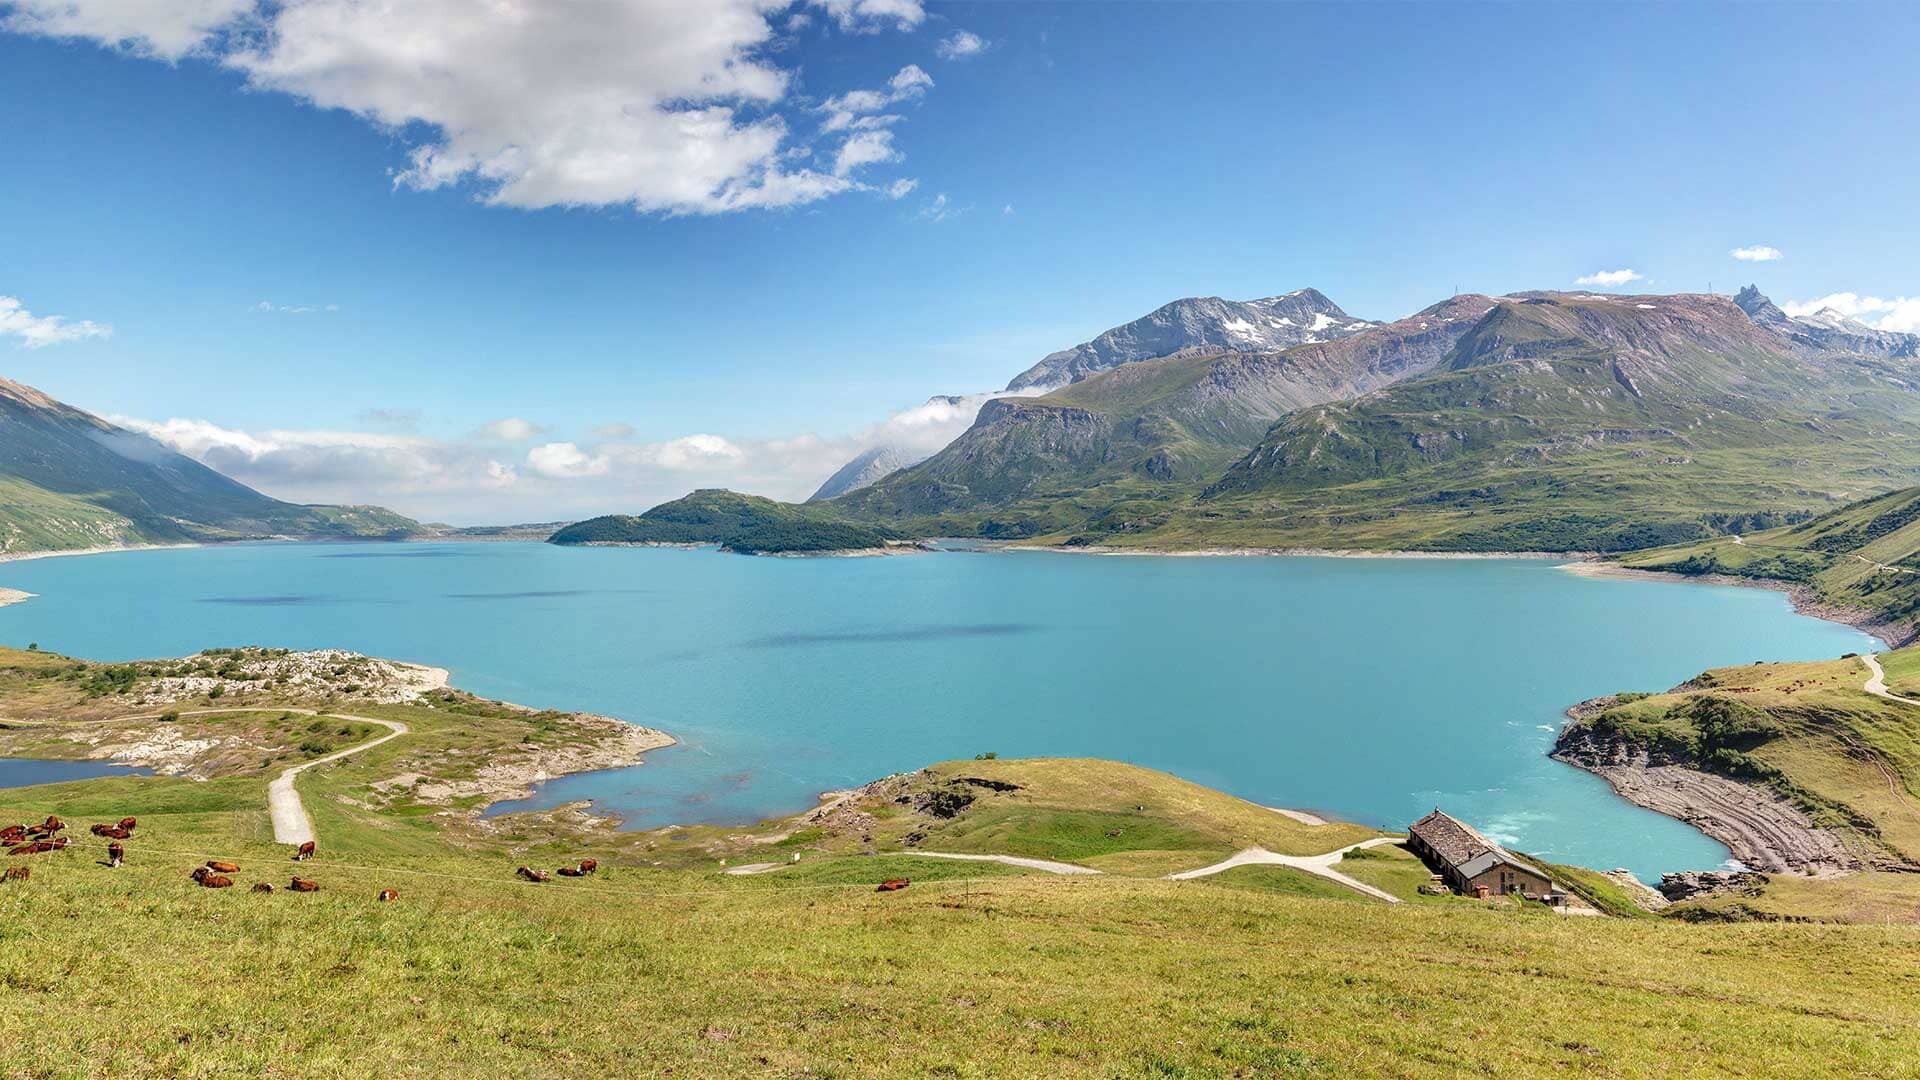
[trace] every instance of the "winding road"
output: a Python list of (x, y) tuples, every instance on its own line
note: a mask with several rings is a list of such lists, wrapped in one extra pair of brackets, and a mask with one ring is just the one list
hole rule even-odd
[(409, 726), (400, 722), (340, 713), (321, 713), (305, 709), (249, 710), (254, 711), (283, 711), (377, 725), (388, 728), (388, 734), (348, 748), (287, 768), (268, 786), (268, 803), (275, 841), (282, 844), (299, 845), (316, 839), (312, 823), (295, 786), (296, 777), (305, 770), (342, 759), (382, 744), (409, 732)]
[[(320, 712), (314, 709), (289, 707), (237, 706), (235, 707), (189, 710), (177, 713), (182, 716), (205, 715), (224, 715), (243, 712), (289, 713), (371, 724), (389, 729), (389, 733), (378, 738), (287, 768), (268, 785), (268, 804), (274, 839), (278, 843), (296, 845), (316, 839), (313, 825), (295, 786), (296, 777), (307, 769), (339, 760), (382, 744), (410, 731), (406, 723), (336, 712)], [(121, 723), (159, 718), (163, 713), (150, 713), (82, 723)]]
[(1246, 849), (1216, 864), (1167, 876), (1172, 880), (1190, 880), (1217, 874), (1242, 865), (1279, 865), (1311, 873), (1389, 903), (1400, 903), (1400, 899), (1382, 890), (1341, 873), (1332, 868), (1351, 851), (1401, 842), (1400, 837), (1386, 836), (1355, 843), (1321, 855), (1305, 856), (1282, 855), (1257, 847)]
[(1920, 706), (1920, 701), (1893, 694), (1887, 689), (1885, 673), (1876, 655), (1871, 654), (1860, 654), (1871, 674), (1863, 688), (1866, 692), (1886, 699), (1911, 705)]

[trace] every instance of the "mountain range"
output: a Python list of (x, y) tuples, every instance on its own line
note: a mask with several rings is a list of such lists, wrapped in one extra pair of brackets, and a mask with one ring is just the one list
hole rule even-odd
[(403, 537), (422, 531), (418, 523), (380, 507), (298, 505), (273, 499), (169, 449), (150, 438), (63, 403), (31, 387), (0, 378), (0, 554), (138, 544), (269, 538)]
[[(1406, 547), (1451, 550), (1624, 550), (1786, 522), (1920, 478), (1919, 336), (1879, 331), (1829, 314), (1793, 319), (1751, 287), (1736, 297), (1536, 292), (1456, 296), (1392, 324), (1367, 324), (1337, 339), (1260, 352), (1186, 343), (1167, 356), (1118, 360), (1104, 369), (1053, 365), (1074, 380), (1039, 397), (990, 401), (969, 430), (933, 457), (831, 500), (847, 517), (913, 533), (1027, 538), (1063, 543), (1162, 546)], [(1085, 346), (1049, 357), (1120, 356)]]

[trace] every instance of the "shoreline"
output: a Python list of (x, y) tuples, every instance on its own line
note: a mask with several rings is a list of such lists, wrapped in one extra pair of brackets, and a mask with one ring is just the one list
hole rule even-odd
[(1523, 551), (1505, 552), (1445, 552), (1389, 549), (1283, 548), (1239, 548), (1227, 547), (1174, 550), (1121, 548), (1102, 546), (1069, 547), (1031, 544), (1003, 544), (995, 549), (1010, 551), (1027, 551), (1098, 556), (1128, 556), (1184, 558), (1243, 557), (1305, 557), (1318, 558), (1472, 560), (1497, 559), (1577, 559), (1588, 557), (1592, 553)]
[(1902, 648), (1920, 639), (1920, 626), (1888, 619), (1866, 609), (1831, 602), (1818, 597), (1810, 588), (1795, 583), (1771, 581), (1720, 574), (1690, 575), (1658, 570), (1645, 570), (1589, 560), (1576, 560), (1555, 568), (1577, 576), (1628, 581), (1664, 580), (1673, 582), (1758, 588), (1786, 595), (1796, 613), (1848, 626), (1874, 638), (1887, 650)]
[(61, 557), (93, 555), (123, 552), (184, 549), (210, 546), (201, 542), (183, 542), (171, 544), (110, 545), (85, 548), (20, 552), (0, 552), (0, 564)]
[(36, 594), (17, 589), (0, 587), (0, 608), (24, 602), (37, 596)]

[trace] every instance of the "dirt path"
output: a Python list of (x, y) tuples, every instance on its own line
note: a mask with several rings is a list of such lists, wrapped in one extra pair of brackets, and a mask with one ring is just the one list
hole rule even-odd
[(1870, 677), (1864, 685), (1865, 692), (1890, 700), (1906, 704), (1920, 706), (1920, 701), (1893, 694), (1887, 689), (1884, 670), (1874, 654), (1861, 654), (1861, 658), (1870, 670)]
[[(387, 735), (287, 768), (268, 785), (268, 804), (275, 842), (294, 845), (316, 839), (312, 824), (294, 784), (298, 774), (312, 767), (336, 761), (379, 745), (408, 732), (408, 726), (399, 722), (336, 712), (321, 713), (313, 709), (286, 707), (241, 706), (237, 707), (186, 710), (176, 715), (225, 715), (240, 712), (290, 713), (309, 716), (319, 716), (380, 726), (390, 729)], [(148, 713), (95, 721), (82, 721), (77, 723), (114, 724), (159, 718), (163, 713)]]
[(1354, 890), (1390, 903), (1400, 903), (1400, 899), (1384, 891), (1332, 869), (1350, 851), (1401, 842), (1399, 837), (1380, 837), (1350, 845), (1321, 855), (1307, 856), (1282, 855), (1258, 847), (1246, 849), (1216, 864), (1167, 876), (1172, 880), (1190, 880), (1213, 875), (1242, 865), (1280, 865), (1317, 875)]
[[(967, 861), (991, 862), (1062, 875), (1099, 875), (1102, 871), (1069, 863), (1008, 855), (947, 853), (907, 850), (903, 851), (877, 853), (882, 856), (905, 856)], [(792, 863), (754, 863), (726, 868), (722, 873), (733, 876), (749, 876), (785, 870)]]
[(295, 786), (295, 781), (300, 773), (310, 768), (336, 761), (387, 742), (410, 731), (408, 726), (400, 722), (333, 712), (322, 714), (313, 710), (297, 709), (275, 710), (255, 709), (250, 711), (284, 711), (378, 725), (390, 729), (388, 734), (348, 748), (288, 768), (268, 785), (268, 804), (275, 842), (295, 846), (316, 839), (313, 826)]
[(1099, 870), (1068, 863), (1008, 855), (943, 853), (921, 851), (897, 852), (897, 854), (955, 860), (994, 862), (1061, 875), (1100, 875)]

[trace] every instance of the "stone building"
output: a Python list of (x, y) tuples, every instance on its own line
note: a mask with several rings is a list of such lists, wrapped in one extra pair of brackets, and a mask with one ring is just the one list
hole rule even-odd
[(1409, 827), (1408, 846), (1456, 892), (1470, 896), (1519, 895), (1557, 905), (1565, 902), (1566, 895), (1554, 886), (1548, 874), (1489, 840), (1471, 826), (1437, 809)]

